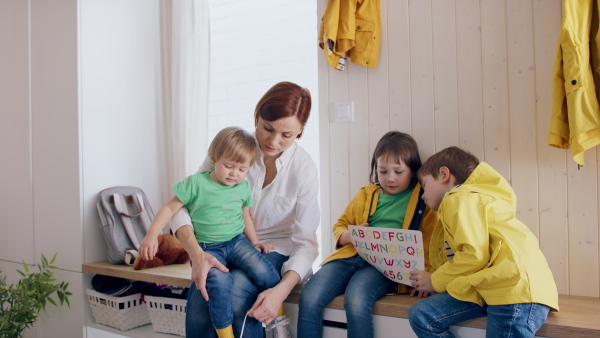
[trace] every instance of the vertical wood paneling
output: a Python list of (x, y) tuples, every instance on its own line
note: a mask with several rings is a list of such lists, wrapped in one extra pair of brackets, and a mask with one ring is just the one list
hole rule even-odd
[(369, 184), (370, 159), (372, 155), (369, 150), (369, 144), (357, 136), (365, 133), (365, 128), (369, 123), (368, 98), (367, 75), (367, 70), (363, 67), (349, 67), (348, 71), (349, 91), (349, 100), (354, 101), (354, 123), (348, 123), (349, 129), (349, 166), (352, 167), (349, 173), (349, 187), (350, 199), (356, 194), (361, 187)]
[(411, 121), (412, 121), (411, 110), (411, 85), (410, 76), (411, 72), (410, 53), (409, 17), (408, 10), (409, 0), (394, 0), (387, 3), (388, 12), (381, 15), (387, 15), (387, 33), (384, 29), (383, 35), (388, 35), (387, 43), (389, 54), (389, 82), (390, 104), (390, 129), (412, 134)]
[(459, 146), (458, 123), (457, 74), (455, 15), (455, 1), (451, 0), (432, 0), (433, 67), (435, 126), (435, 146), (434, 153), (452, 145)]
[(431, 3), (427, 1), (411, 0), (409, 4), (410, 26), (411, 82), (412, 91), (412, 95), (411, 99), (413, 114), (412, 124), (413, 136), (417, 142), (420, 150), (425, 156), (433, 154), (435, 150), (434, 116), (433, 73), (432, 32)]
[(508, 101), (507, 49), (506, 40), (506, 30), (505, 1), (483, 0), (481, 5), (482, 39), (483, 104), (484, 124), (484, 160), (508, 180), (510, 176), (510, 161), (505, 160), (510, 158), (510, 135)]
[(483, 159), (483, 135), (484, 131), (482, 107), (482, 73), (481, 66), (482, 62), (481, 41), (480, 10), (478, 0), (461, 0), (456, 2), (456, 25), (457, 47), (458, 90), (459, 126), (460, 146), (469, 151), (479, 158)]
[[(318, 70), (318, 83), (319, 101), (311, 104), (318, 104), (320, 114), (319, 115), (320, 168), (320, 187), (321, 211), (321, 223), (320, 228), (322, 253), (320, 252), (320, 261), (331, 253), (334, 247), (332, 243), (331, 226), (331, 190), (336, 188), (331, 185), (330, 178), (331, 177), (329, 161), (330, 157), (330, 153), (335, 151), (330, 140), (330, 133), (329, 129), (330, 119), (330, 104), (329, 89), (330, 83), (328, 75), (328, 70), (329, 66), (323, 55), (324, 51), (318, 48), (319, 56), (317, 60)], [(317, 12), (319, 25), (321, 25), (321, 19), (325, 11), (326, 5), (326, 1), (317, 1)]]
[[(390, 37), (387, 33), (383, 33), (381, 39), (381, 47), (377, 69), (368, 68), (368, 91), (369, 95), (368, 99), (369, 119), (369, 154), (372, 154), (378, 141), (384, 134), (390, 130), (390, 114), (389, 99), (390, 95), (388, 90), (389, 76), (389, 61), (388, 42)], [(387, 31), (388, 18), (386, 14), (388, 0), (381, 0), (381, 15), (382, 31)], [(350, 67), (360, 67), (352, 63)]]
[[(331, 124), (322, 126), (329, 133), (335, 128), (344, 142), (329, 134), (329, 163), (347, 161), (347, 168), (336, 167), (326, 171), (330, 182), (330, 208), (336, 217), (347, 204), (347, 186), (351, 187), (350, 196), (361, 184), (357, 182), (364, 173), (365, 144), (369, 144), (369, 156), (380, 136), (391, 128), (409, 132), (417, 139), (424, 158), (448, 146), (457, 144), (489, 163), (512, 183), (518, 198), (518, 218), (528, 225), (538, 237), (553, 273), (560, 293), (598, 297), (600, 293), (599, 228), (599, 201), (598, 182), (600, 178), (598, 151), (586, 151), (586, 166), (579, 171), (568, 152), (547, 146), (547, 136), (551, 111), (552, 87), (551, 79), (557, 38), (562, 16), (562, 0), (468, 0), (454, 1), (382, 0), (383, 36), (380, 63), (377, 69), (358, 69), (352, 62), (346, 78), (327, 69), (327, 91), (341, 97), (341, 92), (347, 90), (348, 100), (355, 100), (356, 118), (345, 135)], [(350, 181), (333, 177), (347, 170)], [(368, 133), (358, 132), (365, 121), (370, 125)], [(329, 98), (327, 109), (338, 99)]]
[(520, 0), (506, 0), (507, 26), (509, 90), (509, 103), (511, 127), (510, 132), (511, 152), (511, 183), (518, 197), (517, 202), (517, 217), (523, 222), (538, 236), (537, 163), (535, 154), (537, 149), (535, 110), (535, 86), (534, 82), (532, 2)]
[(539, 196), (539, 237), (540, 246), (547, 259), (555, 279), (559, 293), (568, 295), (568, 246), (567, 197), (565, 193), (566, 189), (566, 152), (547, 146), (547, 132), (551, 115), (552, 95), (552, 87), (551, 76), (553, 68), (559, 29), (556, 23), (561, 21), (561, 0), (535, 0), (534, 5), (535, 79), (536, 87), (536, 118), (538, 131), (537, 135), (538, 153), (537, 160), (538, 164)]
[(567, 161), (568, 185), (569, 251), (569, 294), (573, 295), (599, 297), (598, 288), (599, 283), (598, 270), (598, 225), (597, 174), (596, 151), (590, 150), (585, 153), (586, 165), (579, 170), (570, 157)]
[[(329, 163), (331, 175), (330, 177), (331, 191), (331, 196), (330, 223), (323, 225), (330, 230), (346, 207), (350, 198), (349, 183), (349, 170), (353, 167), (349, 163), (348, 126), (348, 122), (338, 123), (330, 123), (329, 140), (331, 147), (336, 150), (330, 153)], [(348, 101), (348, 81), (347, 72), (340, 71), (328, 66), (329, 81), (336, 83), (336, 87), (329, 87), (330, 110), (333, 111), (335, 102)]]

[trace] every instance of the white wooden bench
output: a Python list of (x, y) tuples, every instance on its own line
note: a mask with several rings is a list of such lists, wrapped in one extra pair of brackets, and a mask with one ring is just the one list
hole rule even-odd
[[(537, 336), (556, 337), (600, 337), (600, 298), (559, 295), (560, 313), (550, 313), (548, 319), (538, 332)], [(183, 287), (189, 287), (191, 283), (191, 267), (187, 264), (168, 265), (163, 267), (136, 271), (132, 267), (123, 265), (113, 265), (106, 261), (83, 264), (82, 271), (86, 273), (92, 273)], [(408, 311), (413, 304), (420, 299), (404, 295), (397, 295), (393, 296), (385, 296), (374, 305), (374, 313), (376, 321), (396, 323), (390, 328), (406, 328)], [(337, 296), (327, 307), (328, 315), (324, 316), (326, 320), (330, 319), (329, 324), (333, 326), (343, 326), (344, 322), (343, 315), (343, 296)], [(285, 304), (287, 313), (297, 311), (297, 306), (301, 289), (299, 285), (288, 297)], [(466, 328), (484, 329), (486, 324), (485, 317), (460, 323), (458, 326)]]

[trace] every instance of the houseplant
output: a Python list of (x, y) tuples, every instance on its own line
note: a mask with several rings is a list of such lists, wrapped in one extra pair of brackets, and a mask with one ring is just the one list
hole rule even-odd
[(68, 297), (72, 294), (67, 291), (68, 283), (62, 282), (58, 283), (53, 276), (53, 270), (57, 269), (53, 264), (56, 258), (56, 254), (49, 262), (42, 253), (41, 262), (38, 266), (37, 264), (38, 272), (31, 272), (27, 264), (23, 261), (24, 272), (17, 270), (22, 277), (16, 284), (7, 285), (6, 276), (1, 276), (1, 269), (0, 272), (0, 337), (22, 337), (23, 331), (32, 326), (37, 319), (41, 311), (47, 312), (45, 307), (47, 302), (57, 306), (56, 301), (50, 297), (55, 293), (58, 297), (61, 306), (65, 303), (70, 307)]

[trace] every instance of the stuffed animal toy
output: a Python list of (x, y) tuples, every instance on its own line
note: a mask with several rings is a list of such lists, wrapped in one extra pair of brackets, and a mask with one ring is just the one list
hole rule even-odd
[(137, 257), (134, 262), (134, 270), (138, 270), (157, 267), (175, 263), (182, 264), (189, 262), (189, 258), (188, 254), (178, 240), (172, 234), (158, 234), (158, 249), (155, 257), (151, 260), (144, 260), (140, 257)]

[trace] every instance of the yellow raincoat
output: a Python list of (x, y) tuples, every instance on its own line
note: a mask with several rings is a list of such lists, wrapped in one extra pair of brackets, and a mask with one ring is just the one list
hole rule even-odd
[[(337, 243), (341, 235), (348, 229), (348, 225), (360, 225), (368, 222), (368, 218), (375, 213), (381, 188), (375, 184), (361, 188), (350, 203), (333, 228), (334, 239), (334, 243)], [(425, 249), (425, 267), (430, 268), (428, 251), (431, 234), (437, 222), (437, 214), (426, 208), (423, 215), (419, 229), (422, 233), (423, 244)], [(412, 192), (407, 208), (402, 229), (409, 229), (420, 199), (421, 184), (417, 183)], [(352, 244), (346, 244), (328, 257), (321, 265), (333, 260), (351, 257), (358, 253)], [(408, 289), (406, 285), (398, 284), (398, 293), (406, 293)]]
[[(516, 197), (509, 183), (498, 173), (486, 163), (481, 162), (463, 184), (447, 193), (442, 200), (438, 210), (439, 221), (431, 237), (430, 255), (431, 265), (435, 270), (431, 276), (433, 288), (438, 292), (447, 292), (456, 299), (480, 304), (499, 305), (525, 303), (538, 303), (550, 306), (554, 311), (558, 311), (558, 294), (552, 273), (533, 233), (515, 217), (516, 211)], [(447, 241), (454, 253), (453, 260), (447, 261), (444, 239)]]
[(598, 17), (598, 8), (593, 6), (594, 0), (565, 0), (563, 20), (557, 48), (557, 55), (554, 67), (552, 113), (548, 138), (548, 145), (566, 150), (572, 145), (572, 154), (574, 161), (580, 165), (584, 165), (584, 151), (594, 147), (600, 144), (600, 118), (598, 98), (597, 94), (600, 77), (598, 61), (600, 41)]
[(380, 0), (329, 0), (323, 17), (318, 38), (319, 47), (324, 50), (328, 63), (333, 67), (340, 70), (340, 57), (349, 57), (353, 63), (373, 68), (377, 66), (382, 33), (380, 7)]

